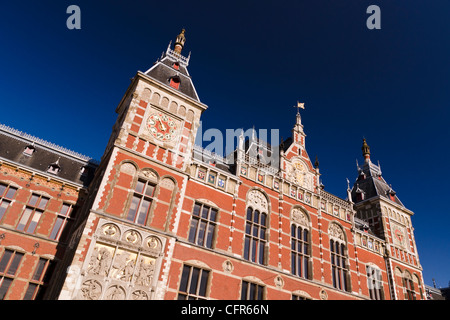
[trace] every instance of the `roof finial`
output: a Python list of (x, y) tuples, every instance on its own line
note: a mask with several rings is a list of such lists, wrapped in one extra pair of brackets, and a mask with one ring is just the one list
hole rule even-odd
[(363, 138), (363, 143), (362, 150), (365, 161), (366, 162), (370, 162), (370, 147), (368, 146), (365, 138)]
[(186, 40), (185, 35), (185, 31), (184, 27), (181, 31), (181, 32), (176, 38), (174, 48), (175, 53), (181, 54), (181, 52), (184, 46)]

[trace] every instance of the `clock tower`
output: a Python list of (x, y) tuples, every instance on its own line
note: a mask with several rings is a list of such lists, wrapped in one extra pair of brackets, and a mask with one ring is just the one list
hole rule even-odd
[(200, 101), (187, 68), (191, 57), (181, 55), (186, 40), (184, 28), (177, 37), (173, 50), (170, 44), (159, 59), (145, 72), (137, 71), (116, 110), (118, 117), (93, 182), (90, 201), (84, 209), (84, 223), (78, 226), (70, 245), (74, 253), (73, 259), (66, 261), (66, 267), (70, 266), (70, 271), (64, 282), (59, 299), (163, 299), (167, 285), (169, 268), (189, 176), (188, 169), (192, 159), (195, 138), (201, 115), (208, 107)]
[(422, 268), (420, 264), (411, 219), (414, 213), (405, 207), (390, 184), (383, 178), (380, 164), (372, 164), (370, 148), (365, 138), (363, 139), (362, 152), (365, 161), (361, 167), (357, 162), (358, 175), (351, 192), (351, 196), (356, 212), (356, 221), (360, 223), (365, 232), (370, 236), (384, 241), (384, 254), (391, 295), (391, 299), (416, 299), (414, 291), (421, 295), (424, 291)]

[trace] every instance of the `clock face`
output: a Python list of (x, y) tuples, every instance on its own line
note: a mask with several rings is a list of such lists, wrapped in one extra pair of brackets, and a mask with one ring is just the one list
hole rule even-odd
[(393, 228), (393, 232), (394, 242), (398, 244), (403, 245), (405, 244), (405, 234), (403, 228), (399, 226), (394, 225)]
[(169, 141), (173, 141), (176, 137), (178, 131), (177, 122), (171, 117), (161, 112), (157, 112), (150, 115), (147, 121), (148, 128), (151, 134), (157, 139), (164, 142)]

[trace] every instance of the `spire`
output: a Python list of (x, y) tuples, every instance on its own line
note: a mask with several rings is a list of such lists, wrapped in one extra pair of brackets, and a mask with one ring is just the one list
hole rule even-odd
[(185, 30), (184, 27), (181, 31), (181, 32), (176, 38), (174, 48), (174, 52), (178, 54), (181, 54), (181, 52), (184, 46), (186, 40), (185, 35)]
[(363, 140), (363, 144), (362, 149), (363, 155), (366, 163), (369, 162), (370, 162), (370, 148), (367, 144), (365, 137)]

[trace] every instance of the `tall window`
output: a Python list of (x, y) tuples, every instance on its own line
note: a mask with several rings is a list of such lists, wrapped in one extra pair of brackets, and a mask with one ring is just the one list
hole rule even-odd
[(209, 248), (213, 248), (213, 238), (216, 225), (217, 213), (218, 211), (215, 209), (203, 204), (195, 203), (192, 216), (190, 227), (188, 240), (193, 243)]
[(243, 280), (242, 279), (241, 300), (263, 300), (264, 298), (264, 286), (254, 283)]
[(330, 240), (331, 261), (333, 286), (338, 289), (347, 291), (350, 289), (347, 287), (348, 271), (346, 253), (346, 248), (345, 244), (334, 240)]
[(25, 254), (10, 250), (6, 249), (3, 254), (0, 260), (0, 300), (4, 300), (5, 297), (13, 281), (22, 259)]
[(150, 210), (152, 199), (155, 189), (155, 185), (145, 180), (139, 179), (137, 183), (130, 207), (127, 217), (127, 220), (131, 221), (138, 224), (145, 225)]
[(266, 226), (267, 214), (253, 209), (250, 206), (247, 210), (245, 233), (244, 254), (244, 259), (261, 264), (265, 263), (264, 262), (265, 250), (264, 250), (267, 239), (266, 230)]
[(292, 274), (305, 278), (309, 278), (309, 259), (310, 251), (309, 253), (308, 230), (292, 223), (291, 228), (291, 270)]
[(57, 219), (50, 235), (50, 239), (55, 240), (59, 240), (63, 241), (67, 240), (67, 231), (69, 231), (74, 219), (74, 209), (72, 205), (64, 203), (60, 211), (59, 211)]
[(384, 300), (383, 286), (382, 281), (381, 270), (377, 268), (375, 268), (367, 264), (366, 269), (367, 279), (369, 291), (370, 299), (375, 300)]
[(3, 184), (0, 184), (0, 220), (1, 220), (9, 205), (14, 197), (17, 190), (17, 188)]
[(53, 270), (53, 265), (52, 261), (46, 259), (40, 258), (31, 281), (30, 281), (26, 292), (23, 300), (40, 300), (43, 296), (49, 280), (52, 274)]
[(32, 195), (27, 205), (17, 226), (16, 229), (20, 231), (24, 231), (28, 233), (34, 233), (37, 225), (48, 203), (49, 199), (43, 196), (35, 194)]
[(413, 279), (409, 273), (405, 272), (405, 275), (403, 279), (403, 284), (406, 292), (405, 295), (405, 299), (410, 300), (416, 300), (416, 297), (415, 292)]
[(210, 271), (195, 267), (186, 265), (184, 265), (183, 268), (182, 275), (178, 292), (178, 300), (205, 300), (207, 293), (206, 294), (207, 288), (209, 275)]

